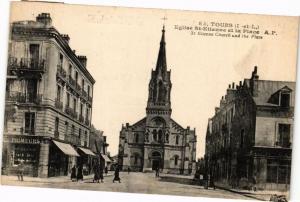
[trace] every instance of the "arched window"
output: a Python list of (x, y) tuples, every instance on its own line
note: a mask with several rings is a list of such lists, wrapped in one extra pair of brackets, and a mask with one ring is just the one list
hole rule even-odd
[(170, 134), (166, 133), (165, 138), (166, 142), (169, 142), (169, 135)]
[(134, 138), (136, 143), (140, 142), (139, 141), (139, 137), (138, 133), (135, 133)]
[(178, 145), (179, 143), (179, 135), (176, 135), (175, 144)]
[(153, 131), (153, 137), (154, 141), (157, 141), (157, 132), (155, 128)]
[(163, 133), (162, 130), (159, 130), (158, 133), (158, 141), (161, 142), (162, 142)]
[(174, 165), (177, 166), (178, 164), (178, 160), (179, 156), (175, 155), (174, 158)]

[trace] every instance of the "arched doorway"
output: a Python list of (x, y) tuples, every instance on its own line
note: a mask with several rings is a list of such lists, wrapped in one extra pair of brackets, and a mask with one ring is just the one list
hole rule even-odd
[(162, 160), (161, 162), (162, 157), (161, 159), (161, 153), (157, 151), (153, 151), (151, 155), (152, 166), (152, 170), (156, 170), (157, 168), (161, 168), (162, 165), (161, 164)]

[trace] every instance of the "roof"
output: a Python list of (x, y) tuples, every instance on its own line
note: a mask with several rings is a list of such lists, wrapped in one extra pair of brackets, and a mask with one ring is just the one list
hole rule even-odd
[[(274, 94), (284, 88), (287, 87), (293, 92), (295, 92), (296, 84), (295, 82), (287, 81), (278, 81), (262, 80), (258, 80), (256, 81), (258, 84), (258, 92), (257, 96), (253, 97), (254, 101), (255, 101), (256, 105), (273, 106), (277, 106), (276, 105), (269, 102), (269, 100), (273, 94)], [(250, 85), (250, 79), (245, 79), (245, 82), (249, 88)], [(294, 96), (291, 96), (291, 99), (294, 99)]]

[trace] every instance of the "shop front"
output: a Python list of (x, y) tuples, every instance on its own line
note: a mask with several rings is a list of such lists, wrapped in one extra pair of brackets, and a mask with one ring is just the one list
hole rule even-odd
[(50, 144), (49, 154), (48, 175), (49, 177), (58, 176), (67, 176), (70, 171), (72, 166), (75, 165), (74, 159), (76, 159), (73, 157), (79, 157), (79, 155), (75, 149), (69, 144), (61, 142), (54, 140), (52, 140), (52, 144)]
[(92, 173), (93, 169), (93, 163), (97, 161), (97, 157), (96, 154), (89, 149), (88, 148), (78, 147), (77, 150), (80, 156), (78, 157), (77, 158), (77, 164), (78, 166), (82, 166), (84, 175), (88, 175)]
[(21, 162), (23, 163), (24, 175), (28, 176), (37, 177), (38, 175), (39, 159), (40, 147), (41, 137), (37, 136), (9, 135), (11, 136), (4, 136), (4, 140), (2, 160), (2, 174), (12, 175), (16, 175), (18, 171), (18, 167)]

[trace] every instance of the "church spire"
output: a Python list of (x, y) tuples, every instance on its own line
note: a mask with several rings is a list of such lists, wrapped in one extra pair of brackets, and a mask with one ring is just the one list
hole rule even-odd
[(166, 72), (167, 70), (166, 58), (166, 54), (165, 45), (166, 45), (165, 40), (165, 26), (163, 25), (161, 41), (160, 42), (160, 46), (157, 62), (156, 66), (156, 70), (154, 70), (158, 73), (160, 71), (162, 71), (162, 73)]

